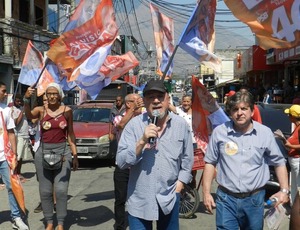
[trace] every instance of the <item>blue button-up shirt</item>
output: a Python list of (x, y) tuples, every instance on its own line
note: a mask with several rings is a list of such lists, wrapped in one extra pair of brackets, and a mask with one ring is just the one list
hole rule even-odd
[(257, 122), (253, 121), (253, 128), (247, 132), (243, 134), (234, 130), (232, 121), (229, 121), (215, 128), (211, 136), (204, 161), (217, 166), (217, 181), (219, 184), (233, 192), (239, 193), (252, 191), (265, 185), (269, 179), (270, 175), (268, 165), (278, 166), (281, 165), (285, 165), (285, 160), (278, 146), (271, 130), (267, 127)]
[(183, 118), (170, 112), (166, 127), (156, 142), (156, 146), (150, 149), (145, 147), (140, 155), (136, 157), (136, 143), (142, 138), (145, 128), (150, 122), (149, 116), (145, 113), (130, 120), (123, 131), (119, 142), (116, 160), (119, 167), (123, 169), (130, 167), (130, 175), (128, 185), (127, 204), (128, 212), (133, 216), (147, 220), (158, 220), (160, 206), (164, 214), (169, 214), (173, 208), (176, 200), (176, 181), (179, 180), (186, 184), (192, 180), (191, 171), (193, 163), (193, 150), (192, 139), (188, 124)]

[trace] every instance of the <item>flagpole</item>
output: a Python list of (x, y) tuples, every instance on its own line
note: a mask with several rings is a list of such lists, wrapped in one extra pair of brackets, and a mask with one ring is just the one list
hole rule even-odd
[(164, 80), (166, 75), (173, 60), (176, 52), (183, 37), (186, 32), (187, 29), (198, 7), (199, 3), (197, 3), (197, 4), (192, 13), (192, 14), (189, 19), (188, 22), (185, 27), (182, 33), (176, 46), (175, 47), (174, 51), (171, 56), (165, 69), (162, 77), (162, 80)]
[(46, 67), (50, 60), (49, 58), (46, 58), (45, 62), (40, 74), (39, 75), (36, 81), (32, 86), (33, 87), (35, 87), (36, 88), (39, 81)]
[[(18, 80), (16, 87), (16, 88), (13, 95), (12, 100), (16, 99), (15, 98), (15, 96), (17, 92), (19, 86), (19, 82)], [(9, 101), (8, 104), (10, 103)]]
[(171, 56), (168, 61), (168, 63), (164, 71), (161, 79), (164, 80), (166, 75), (173, 60), (176, 52), (178, 48), (179, 45), (177, 44), (175, 47), (175, 48)]

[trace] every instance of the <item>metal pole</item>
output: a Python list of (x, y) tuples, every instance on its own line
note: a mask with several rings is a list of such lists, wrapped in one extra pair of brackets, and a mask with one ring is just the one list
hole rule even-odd
[(166, 75), (173, 60), (176, 52), (179, 46), (180, 45), (176, 45), (174, 50), (171, 56), (165, 69), (162, 77), (162, 80), (164, 80)]

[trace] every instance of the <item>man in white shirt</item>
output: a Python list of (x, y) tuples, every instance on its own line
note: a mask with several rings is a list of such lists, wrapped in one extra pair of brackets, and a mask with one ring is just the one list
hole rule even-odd
[(17, 148), (18, 158), (17, 156), (18, 164), (16, 169), (16, 173), (20, 175), (21, 182), (25, 182), (26, 180), (21, 174), (21, 168), (23, 160), (27, 158), (27, 155), (29, 151), (29, 129), (28, 122), (23, 109), (23, 99), (21, 95), (20, 94), (16, 94), (14, 98), (14, 105), (12, 108), (12, 117), (14, 121), (16, 126), (14, 130), (17, 142)]
[[(10, 179), (10, 172), (8, 163), (5, 156), (4, 149), (4, 133), (7, 129), (8, 134), (8, 138), (13, 152), (16, 153), (16, 140), (14, 132), (15, 125), (13, 120), (11, 116), (11, 109), (7, 105), (3, 103), (5, 98), (7, 97), (6, 85), (2, 82), (0, 82), (0, 173), (8, 191), (8, 198), (11, 210), (11, 216), (13, 221), (12, 225), (14, 229), (23, 230), (29, 230), (28, 226), (24, 223), (21, 217), (21, 213), (19, 207), (12, 191)], [(4, 125), (2, 121), (4, 121)], [(3, 120), (2, 118), (3, 115)], [(6, 125), (6, 130), (5, 128)]]

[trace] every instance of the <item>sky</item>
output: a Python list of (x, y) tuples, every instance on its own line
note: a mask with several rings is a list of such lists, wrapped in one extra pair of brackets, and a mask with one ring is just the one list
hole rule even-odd
[[(247, 25), (241, 22), (227, 22), (230, 21), (237, 21), (223, 1), (217, 0), (217, 10), (215, 26), (216, 36), (216, 40), (215, 49), (236, 49), (237, 46), (250, 46), (254, 44), (254, 37)], [(119, 34), (130, 34), (130, 29), (131, 29), (135, 38), (140, 42), (139, 46), (143, 48), (145, 45), (155, 51), (155, 47), (153, 35), (153, 30), (148, 0), (134, 0), (136, 9), (136, 17), (139, 23), (139, 26), (133, 23), (135, 21), (130, 1), (125, 1), (127, 8), (127, 12), (131, 15), (121, 17), (117, 15), (117, 20), (119, 20), (120, 31)], [(192, 57), (184, 51), (179, 48), (175, 56), (174, 62), (174, 70), (182, 74), (186, 74), (188, 68), (192, 71), (196, 71), (198, 64), (197, 60)], [(188, 20), (188, 17), (183, 17), (180, 15), (174, 15), (170, 14), (169, 17), (174, 17), (175, 25), (175, 32), (174, 36), (175, 46)], [(196, 4), (197, 0), (161, 0), (169, 3), (182, 4)], [(153, 55), (141, 61), (143, 66), (155, 65), (155, 55)], [(122, 1), (118, 0), (113, 0), (115, 4), (116, 14), (120, 6)], [(132, 28), (126, 28), (124, 21), (129, 20)]]

